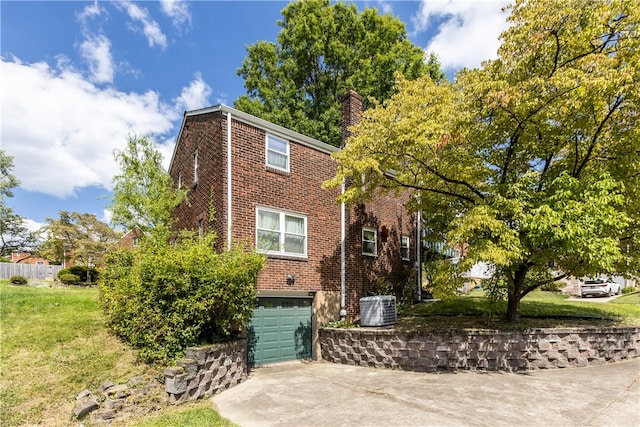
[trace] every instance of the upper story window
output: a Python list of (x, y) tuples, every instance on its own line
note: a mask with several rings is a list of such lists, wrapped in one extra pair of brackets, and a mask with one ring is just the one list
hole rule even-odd
[(140, 239), (138, 237), (134, 237), (132, 240), (132, 246), (134, 247), (138, 247), (140, 243)]
[(199, 175), (198, 177), (199, 172), (198, 157), (198, 151), (196, 150), (193, 157), (194, 159), (194, 183), (195, 185), (198, 181)]
[(401, 256), (402, 260), (410, 260), (410, 240), (408, 236), (402, 236), (401, 239)]
[(299, 256), (306, 256), (307, 236), (307, 220), (306, 216), (272, 209), (257, 207), (256, 246), (257, 250), (269, 254), (275, 254)]
[(289, 142), (271, 135), (266, 135), (266, 165), (284, 171), (289, 172)]
[(372, 228), (362, 228), (362, 255), (377, 256), (377, 230)]

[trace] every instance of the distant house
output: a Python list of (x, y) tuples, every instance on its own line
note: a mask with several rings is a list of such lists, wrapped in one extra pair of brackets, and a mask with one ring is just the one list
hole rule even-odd
[(136, 228), (129, 230), (113, 245), (117, 248), (130, 248), (137, 247), (142, 236), (142, 231), (136, 227)]
[(51, 265), (47, 259), (32, 255), (30, 252), (23, 252), (15, 251), (11, 253), (11, 262), (14, 263), (28, 264), (37, 265)]
[[(176, 186), (189, 189), (189, 200), (176, 209), (176, 229), (189, 229), (201, 232), (209, 231), (209, 206), (213, 203), (216, 215), (213, 227), (218, 237), (218, 250), (246, 241), (267, 257), (267, 263), (258, 280), (258, 299), (252, 322), (258, 346), (255, 350), (256, 364), (318, 355), (316, 346), (317, 326), (339, 318), (355, 319), (359, 318), (359, 298), (376, 292), (376, 284), (382, 282), (419, 284), (415, 269), (419, 226), (416, 215), (409, 215), (406, 206), (412, 194), (407, 190), (398, 196), (382, 194), (373, 201), (349, 207), (335, 202), (341, 189), (322, 189), (322, 183), (335, 176), (337, 165), (331, 156), (338, 148), (226, 106), (218, 105), (185, 113), (169, 169)], [(360, 120), (362, 96), (350, 91), (343, 101), (343, 140), (348, 136), (348, 127)]]

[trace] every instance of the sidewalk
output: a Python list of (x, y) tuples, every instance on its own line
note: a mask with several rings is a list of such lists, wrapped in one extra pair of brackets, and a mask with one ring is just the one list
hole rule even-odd
[(340, 365), (323, 362), (296, 362), (277, 364), (255, 369), (246, 382), (215, 396), (211, 400), (222, 416), (243, 427), (260, 426), (555, 426), (640, 426), (640, 359), (593, 367), (531, 371), (521, 374), (498, 372), (466, 372), (429, 374)]

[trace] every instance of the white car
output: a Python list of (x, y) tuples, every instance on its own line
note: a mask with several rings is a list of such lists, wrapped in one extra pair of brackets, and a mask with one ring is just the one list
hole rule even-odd
[(612, 281), (607, 281), (599, 279), (592, 280), (586, 280), (582, 283), (581, 288), (581, 297), (585, 298), (589, 296), (612, 296), (621, 293), (621, 287), (619, 284)]

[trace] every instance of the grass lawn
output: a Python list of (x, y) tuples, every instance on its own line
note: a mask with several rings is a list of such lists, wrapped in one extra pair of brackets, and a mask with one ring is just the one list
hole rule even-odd
[(474, 290), (469, 294), (447, 301), (425, 302), (399, 310), (399, 327), (414, 329), (488, 328), (515, 330), (534, 328), (599, 326), (604, 327), (627, 326), (640, 326), (640, 292), (621, 296), (607, 303), (599, 302), (595, 299), (576, 300), (562, 294), (542, 291), (534, 291), (521, 300), (521, 319), (514, 323), (508, 323), (503, 319), (506, 312), (506, 301), (492, 304), (485, 298), (482, 290)]
[[(32, 425), (77, 425), (72, 415), (76, 394), (87, 388), (94, 389), (104, 381), (125, 382), (132, 377), (140, 375), (157, 376), (163, 372), (164, 367), (146, 365), (137, 361), (133, 350), (108, 333), (98, 302), (98, 291), (94, 288), (39, 288), (27, 286), (11, 286), (5, 280), (0, 283), (0, 426)], [(141, 420), (142, 425), (190, 425), (227, 426), (231, 425), (213, 410), (207, 399), (188, 406), (170, 407), (163, 411), (159, 419), (156, 415)]]
[[(11, 286), (5, 280), (0, 283), (0, 426), (32, 425), (77, 425), (72, 416), (76, 394), (86, 388), (94, 389), (104, 381), (125, 382), (132, 377), (142, 375), (153, 377), (161, 374), (165, 367), (146, 365), (138, 362), (132, 350), (107, 332), (104, 319), (98, 303), (98, 291), (93, 288), (39, 288), (28, 286)], [(506, 324), (501, 320), (505, 305), (491, 306), (481, 291), (475, 291), (468, 295), (446, 302), (422, 303), (402, 310), (398, 326), (416, 329), (487, 328), (519, 329), (540, 327), (601, 326), (640, 326), (640, 292), (620, 297), (609, 303), (587, 301), (572, 301), (561, 295), (544, 292), (534, 292), (523, 299), (521, 305), (523, 318), (515, 324)], [(137, 421), (139, 426), (234, 426), (230, 422), (220, 417), (207, 400), (168, 408)]]

